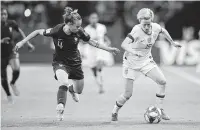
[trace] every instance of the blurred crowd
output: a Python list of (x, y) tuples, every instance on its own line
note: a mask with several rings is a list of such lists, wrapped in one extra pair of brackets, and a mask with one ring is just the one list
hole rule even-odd
[[(151, 9), (155, 12), (155, 17), (154, 21), (158, 23), (167, 29), (170, 33), (173, 38), (178, 39), (185, 39), (189, 40), (194, 39), (200, 39), (200, 19), (198, 16), (200, 13), (200, 2), (184, 1), (121, 1), (64, 1), (31, 1), (33, 2), (25, 1), (2, 1), (1, 4), (7, 8), (9, 14), (9, 18), (16, 20), (19, 25), (26, 34), (28, 34), (36, 29), (43, 28), (47, 28), (55, 26), (55, 25), (63, 22), (62, 16), (64, 7), (69, 6), (78, 10), (83, 19), (83, 26), (86, 26), (88, 23), (88, 17), (92, 12), (96, 12), (99, 14), (100, 22), (104, 24), (108, 27), (108, 36), (110, 36), (112, 42), (116, 47), (120, 47), (121, 42), (124, 37), (128, 34), (134, 25), (138, 23), (136, 16), (137, 12), (142, 8), (146, 7)], [(47, 38), (38, 37), (32, 41), (34, 44), (51, 42), (51, 40)], [(21, 40), (16, 35), (16, 41)]]

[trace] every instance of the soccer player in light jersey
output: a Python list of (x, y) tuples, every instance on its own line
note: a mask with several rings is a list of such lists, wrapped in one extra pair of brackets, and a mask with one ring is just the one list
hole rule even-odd
[[(112, 63), (113, 58), (111, 54), (109, 52), (102, 50), (96, 48), (87, 44), (86, 44), (84, 48), (85, 52), (84, 53), (86, 57), (86, 62), (88, 67), (89, 66), (93, 72), (96, 82), (99, 87), (99, 92), (100, 94), (104, 92), (103, 85), (103, 81), (102, 72), (103, 66), (108, 65), (109, 65), (110, 59)], [(90, 24), (86, 26), (84, 30), (89, 34), (91, 38), (96, 40), (100, 43), (98, 44), (103, 44), (108, 46), (112, 43), (111, 42), (107, 35), (106, 36), (107, 30), (106, 26), (100, 23), (97, 22), (99, 21), (98, 14), (96, 13), (91, 13), (89, 19)]]
[(164, 75), (160, 69), (156, 64), (153, 59), (151, 53), (151, 49), (153, 45), (157, 39), (160, 33), (162, 33), (170, 43), (174, 46), (178, 48), (182, 46), (175, 42), (174, 42), (166, 29), (162, 28), (159, 24), (155, 23), (153, 23), (154, 15), (154, 14), (151, 9), (145, 8), (144, 8), (139, 11), (137, 15), (137, 19), (138, 19), (140, 24), (134, 26), (132, 30), (127, 36), (124, 41), (123, 41), (121, 46), (125, 51), (123, 58), (123, 76), (125, 79), (125, 90), (119, 97), (116, 101), (116, 103), (114, 106), (112, 113), (112, 121), (117, 121), (118, 119), (118, 112), (126, 102), (132, 95), (133, 88), (133, 84), (136, 78), (136, 72), (140, 72), (147, 76), (157, 83), (159, 87), (159, 90), (156, 95), (156, 106), (160, 108), (162, 112), (162, 117), (164, 120), (168, 120), (171, 118), (166, 114), (164, 113), (163, 106), (164, 96), (165, 98), (166, 79)]
[[(100, 44), (94, 40), (90, 39), (90, 36), (85, 32), (81, 26), (82, 24), (82, 19), (78, 12), (69, 7), (65, 7), (65, 14), (63, 15), (64, 19), (64, 23), (56, 25), (54, 28), (44, 29), (35, 30), (30, 34), (23, 40), (18, 43), (15, 47), (16, 52), (19, 48), (20, 48), (29, 40), (38, 35), (44, 35), (42, 36), (52, 37), (54, 42), (55, 50), (53, 57), (53, 61), (52, 65), (54, 70), (55, 76), (55, 78), (60, 84), (57, 95), (57, 115), (59, 121), (63, 120), (64, 110), (67, 98), (67, 91), (69, 90), (70, 93), (75, 101), (78, 102), (79, 100), (78, 94), (81, 94), (83, 90), (84, 82), (84, 75), (82, 69), (82, 61), (80, 53), (77, 47), (80, 40), (82, 40), (86, 42), (91, 45), (101, 49), (103, 49), (112, 53), (119, 53), (119, 49), (111, 47), (110, 47)], [(70, 84), (68, 79), (72, 79), (73, 83), (74, 84)]]

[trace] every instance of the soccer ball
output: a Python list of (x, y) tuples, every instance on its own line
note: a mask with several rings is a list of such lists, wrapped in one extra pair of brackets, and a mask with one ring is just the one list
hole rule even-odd
[(151, 106), (147, 108), (145, 113), (144, 116), (145, 120), (149, 123), (159, 123), (161, 120), (161, 110), (158, 108), (154, 106)]

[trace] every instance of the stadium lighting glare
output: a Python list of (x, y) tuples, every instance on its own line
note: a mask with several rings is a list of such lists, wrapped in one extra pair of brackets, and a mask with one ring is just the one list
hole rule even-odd
[(29, 17), (31, 14), (31, 10), (30, 9), (26, 9), (24, 12), (25, 17)]

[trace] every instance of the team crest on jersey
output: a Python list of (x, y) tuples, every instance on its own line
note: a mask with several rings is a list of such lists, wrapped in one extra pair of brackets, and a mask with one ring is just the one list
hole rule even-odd
[(78, 40), (78, 38), (76, 37), (74, 39), (76, 43)]
[(9, 27), (9, 31), (12, 32), (12, 27)]

